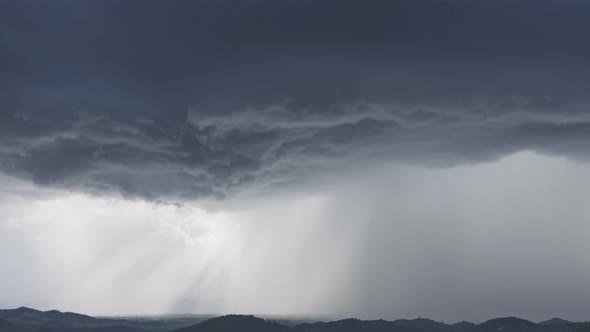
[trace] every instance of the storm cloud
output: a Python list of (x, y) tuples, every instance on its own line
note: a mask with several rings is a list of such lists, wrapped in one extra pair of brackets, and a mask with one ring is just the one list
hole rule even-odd
[(2, 5), (2, 101), (0, 117), (0, 168), (6, 173), (31, 179), (36, 183), (99, 193), (119, 192), (125, 195), (153, 199), (225, 197), (241, 191), (307, 181), (387, 160), (430, 167), (451, 166), (488, 160), (521, 150), (585, 158), (588, 150), (587, 90), (590, 74), (586, 59), (590, 52), (582, 32), (590, 25), (584, 14), (590, 7), (580, 1), (469, 1), (377, 1), (365, 6), (353, 1), (268, 1), (175, 3), (90, 1), (82, 3), (70, 2), (5, 1)]
[(482, 320), (503, 314), (541, 320), (557, 315), (572, 319), (587, 319), (589, 271), (587, 261), (590, 136), (590, 43), (590, 2), (574, 0), (336, 0), (68, 1), (9, 0), (0, 2), (0, 288), (2, 307), (26, 305), (99, 314), (176, 313), (222, 313), (325, 314), (339, 317), (394, 318), (423, 315), (438, 319)]
[(589, 146), (588, 134), (590, 123), (581, 106), (571, 106), (568, 111), (559, 106), (560, 112), (542, 111), (526, 102), (511, 101), (509, 105), (448, 106), (447, 108), (397, 104), (372, 104), (367, 102), (318, 108), (297, 108), (287, 103), (217, 115), (188, 111), (185, 121), (168, 124), (145, 118), (124, 122), (93, 114), (79, 113), (69, 121), (58, 121), (15, 113), (5, 117), (1, 149), (1, 166), (6, 173), (32, 178), (36, 183), (98, 192), (115, 191), (128, 195), (151, 199), (162, 197), (177, 198), (224, 197), (240, 190), (273, 186), (282, 183), (299, 182), (377, 163), (392, 161), (431, 167), (442, 167), (491, 160), (513, 152), (531, 150), (586, 159)]

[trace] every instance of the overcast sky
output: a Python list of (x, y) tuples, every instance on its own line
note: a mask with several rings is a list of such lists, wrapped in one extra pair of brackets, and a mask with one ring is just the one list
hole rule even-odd
[(102, 314), (173, 313), (233, 313), (326, 315), (370, 318), (429, 317), (446, 321), (481, 320), (510, 314), (538, 321), (555, 316), (589, 321), (590, 285), (590, 162), (590, 44), (590, 2), (579, 0), (386, 0), (360, 1), (343, 0), (63, 1), (6, 0), (0, 6), (0, 307), (27, 306)]

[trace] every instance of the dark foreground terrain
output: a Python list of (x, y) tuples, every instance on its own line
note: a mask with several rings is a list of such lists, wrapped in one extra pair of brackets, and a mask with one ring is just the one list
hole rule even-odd
[(590, 322), (571, 322), (557, 318), (537, 323), (514, 317), (496, 318), (480, 324), (461, 322), (454, 324), (447, 324), (427, 319), (404, 319), (392, 321), (347, 319), (327, 322), (308, 322), (286, 319), (264, 319), (252, 316), (238, 315), (230, 315), (212, 318), (204, 316), (166, 316), (150, 318), (140, 317), (132, 318), (97, 318), (81, 314), (56, 311), (40, 311), (22, 307), (17, 309), (0, 310), (0, 332), (155, 332), (162, 331), (185, 332), (537, 332), (590, 332)]

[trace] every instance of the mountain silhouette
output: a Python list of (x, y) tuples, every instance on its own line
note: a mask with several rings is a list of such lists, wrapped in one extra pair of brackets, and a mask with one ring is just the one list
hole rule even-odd
[(429, 319), (423, 318), (419, 318), (415, 319), (410, 320), (406, 319), (402, 319), (393, 321), (393, 323), (397, 325), (410, 327), (421, 330), (434, 330), (432, 331), (441, 330), (448, 330), (452, 328), (449, 325)]
[[(380, 320), (370, 320), (366, 321), (355, 319), (345, 319), (343, 320), (328, 322), (321, 322), (300, 324), (295, 326), (294, 329), (301, 332), (349, 332), (360, 331), (383, 332), (391, 331), (394, 323), (390, 321)], [(415, 329), (406, 327), (399, 332), (413, 332)]]
[(187, 324), (180, 325), (176, 322), (169, 323), (165, 320), (148, 320), (134, 321), (122, 319), (115, 319), (97, 318), (81, 314), (69, 312), (63, 312), (55, 310), (42, 311), (25, 307), (21, 307), (16, 309), (8, 309), (0, 310), (0, 332), (18, 331), (37, 332), (128, 332), (136, 331), (167, 332)]
[(427, 319), (419, 318), (410, 320), (402, 319), (393, 321), (379, 320), (369, 320), (347, 319), (331, 322), (323, 322), (300, 324), (294, 327), (297, 330), (303, 332), (355, 332), (359, 331), (376, 332), (419, 332), (423, 331), (436, 332), (453, 331), (452, 327), (443, 323)]
[(55, 310), (45, 311), (41, 311), (25, 307), (21, 307), (16, 309), (10, 309), (0, 310), (0, 318), (16, 324), (23, 324), (27, 325), (36, 324), (49, 324), (53, 323), (62, 324), (66, 323), (71, 324), (79, 324), (88, 325), (97, 322), (96, 318), (90, 316), (74, 313), (66, 312), (62, 312)]
[(565, 321), (552, 321), (551, 324), (539, 324), (515, 317), (504, 317), (492, 319), (480, 324), (476, 324), (465, 321), (450, 325), (427, 319), (401, 320), (392, 321), (347, 319), (331, 322), (323, 322), (300, 324), (293, 328), (300, 332), (574, 332), (590, 332), (590, 323), (572, 323)]
[(503, 317), (489, 320), (483, 323), (478, 325), (479, 330), (485, 332), (490, 331), (500, 331), (504, 332), (521, 331), (529, 331), (537, 329), (538, 325), (530, 321), (523, 319), (515, 317)]
[(473, 323), (465, 321), (462, 321), (451, 325), (451, 329), (454, 331), (469, 331), (473, 330), (476, 325)]
[(547, 326), (564, 325), (572, 323), (570, 321), (559, 318), (553, 318), (539, 323), (539, 325)]
[(0, 332), (19, 332), (24, 330), (20, 327), (6, 320), (0, 319)]
[(249, 315), (227, 315), (221, 317), (213, 318), (201, 323), (177, 330), (174, 332), (253, 332), (293, 332), (292, 329), (274, 322), (269, 321)]
[(81, 314), (54, 310), (43, 311), (23, 307), (16, 309), (0, 310), (0, 332), (590, 332), (590, 323), (572, 322), (558, 318), (554, 318), (537, 324), (527, 320), (515, 317), (507, 317), (497, 318), (478, 324), (463, 321), (455, 324), (447, 324), (424, 318), (412, 319), (403, 319), (391, 321), (383, 320), (361, 320), (352, 318), (326, 322), (305, 322), (282, 318), (283, 324), (249, 315), (229, 315), (206, 319), (206, 317), (171, 317), (167, 316), (139, 319), (128, 318), (124, 319), (104, 318), (97, 318)]

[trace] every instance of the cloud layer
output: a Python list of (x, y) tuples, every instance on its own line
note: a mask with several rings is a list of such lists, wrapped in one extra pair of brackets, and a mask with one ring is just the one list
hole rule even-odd
[(589, 196), (590, 92), (590, 2), (578, 0), (260, 0), (202, 0), (198, 1), (104, 0), (72, 1), (0, 0), (0, 176), (0, 307), (25, 305), (102, 314), (184, 312), (300, 313), (385, 318), (422, 315), (437, 319), (478, 320), (515, 314), (540, 321), (555, 315), (573, 319), (588, 319), (590, 271), (587, 264), (590, 211), (585, 198)]
[(389, 161), (439, 167), (482, 161), (525, 149), (586, 158), (590, 75), (587, 57), (590, 53), (583, 32), (590, 28), (585, 15), (589, 5), (578, 1), (522, 1), (517, 4), (507, 1), (404, 1), (377, 1), (369, 7), (354, 1), (286, 1), (200, 2), (195, 4), (143, 2), (90, 1), (85, 3), (8, 1), (1, 5), (3, 57), (0, 62), (3, 75), (0, 79), (0, 170), (41, 184), (99, 193), (117, 193), (154, 200), (225, 197), (250, 189), (277, 188), (276, 184), (300, 183)]
[[(228, 196), (242, 190), (272, 187), (279, 183), (307, 182), (328, 176), (393, 161), (429, 167), (444, 167), (489, 160), (522, 150), (584, 158), (588, 157), (590, 120), (583, 106), (556, 106), (546, 101), (513, 101), (500, 104), (460, 105), (378, 104), (363, 102), (352, 104), (300, 108), (288, 102), (222, 114), (189, 111), (184, 122), (166, 123), (147, 118), (119, 121), (97, 114), (79, 113), (65, 122), (21, 113), (8, 114), (4, 117), (0, 153), (0, 164), (4, 172), (31, 179), (40, 185), (50, 185), (94, 192), (115, 192), (154, 200)], [(544, 102), (550, 104), (541, 110), (536, 104)]]

